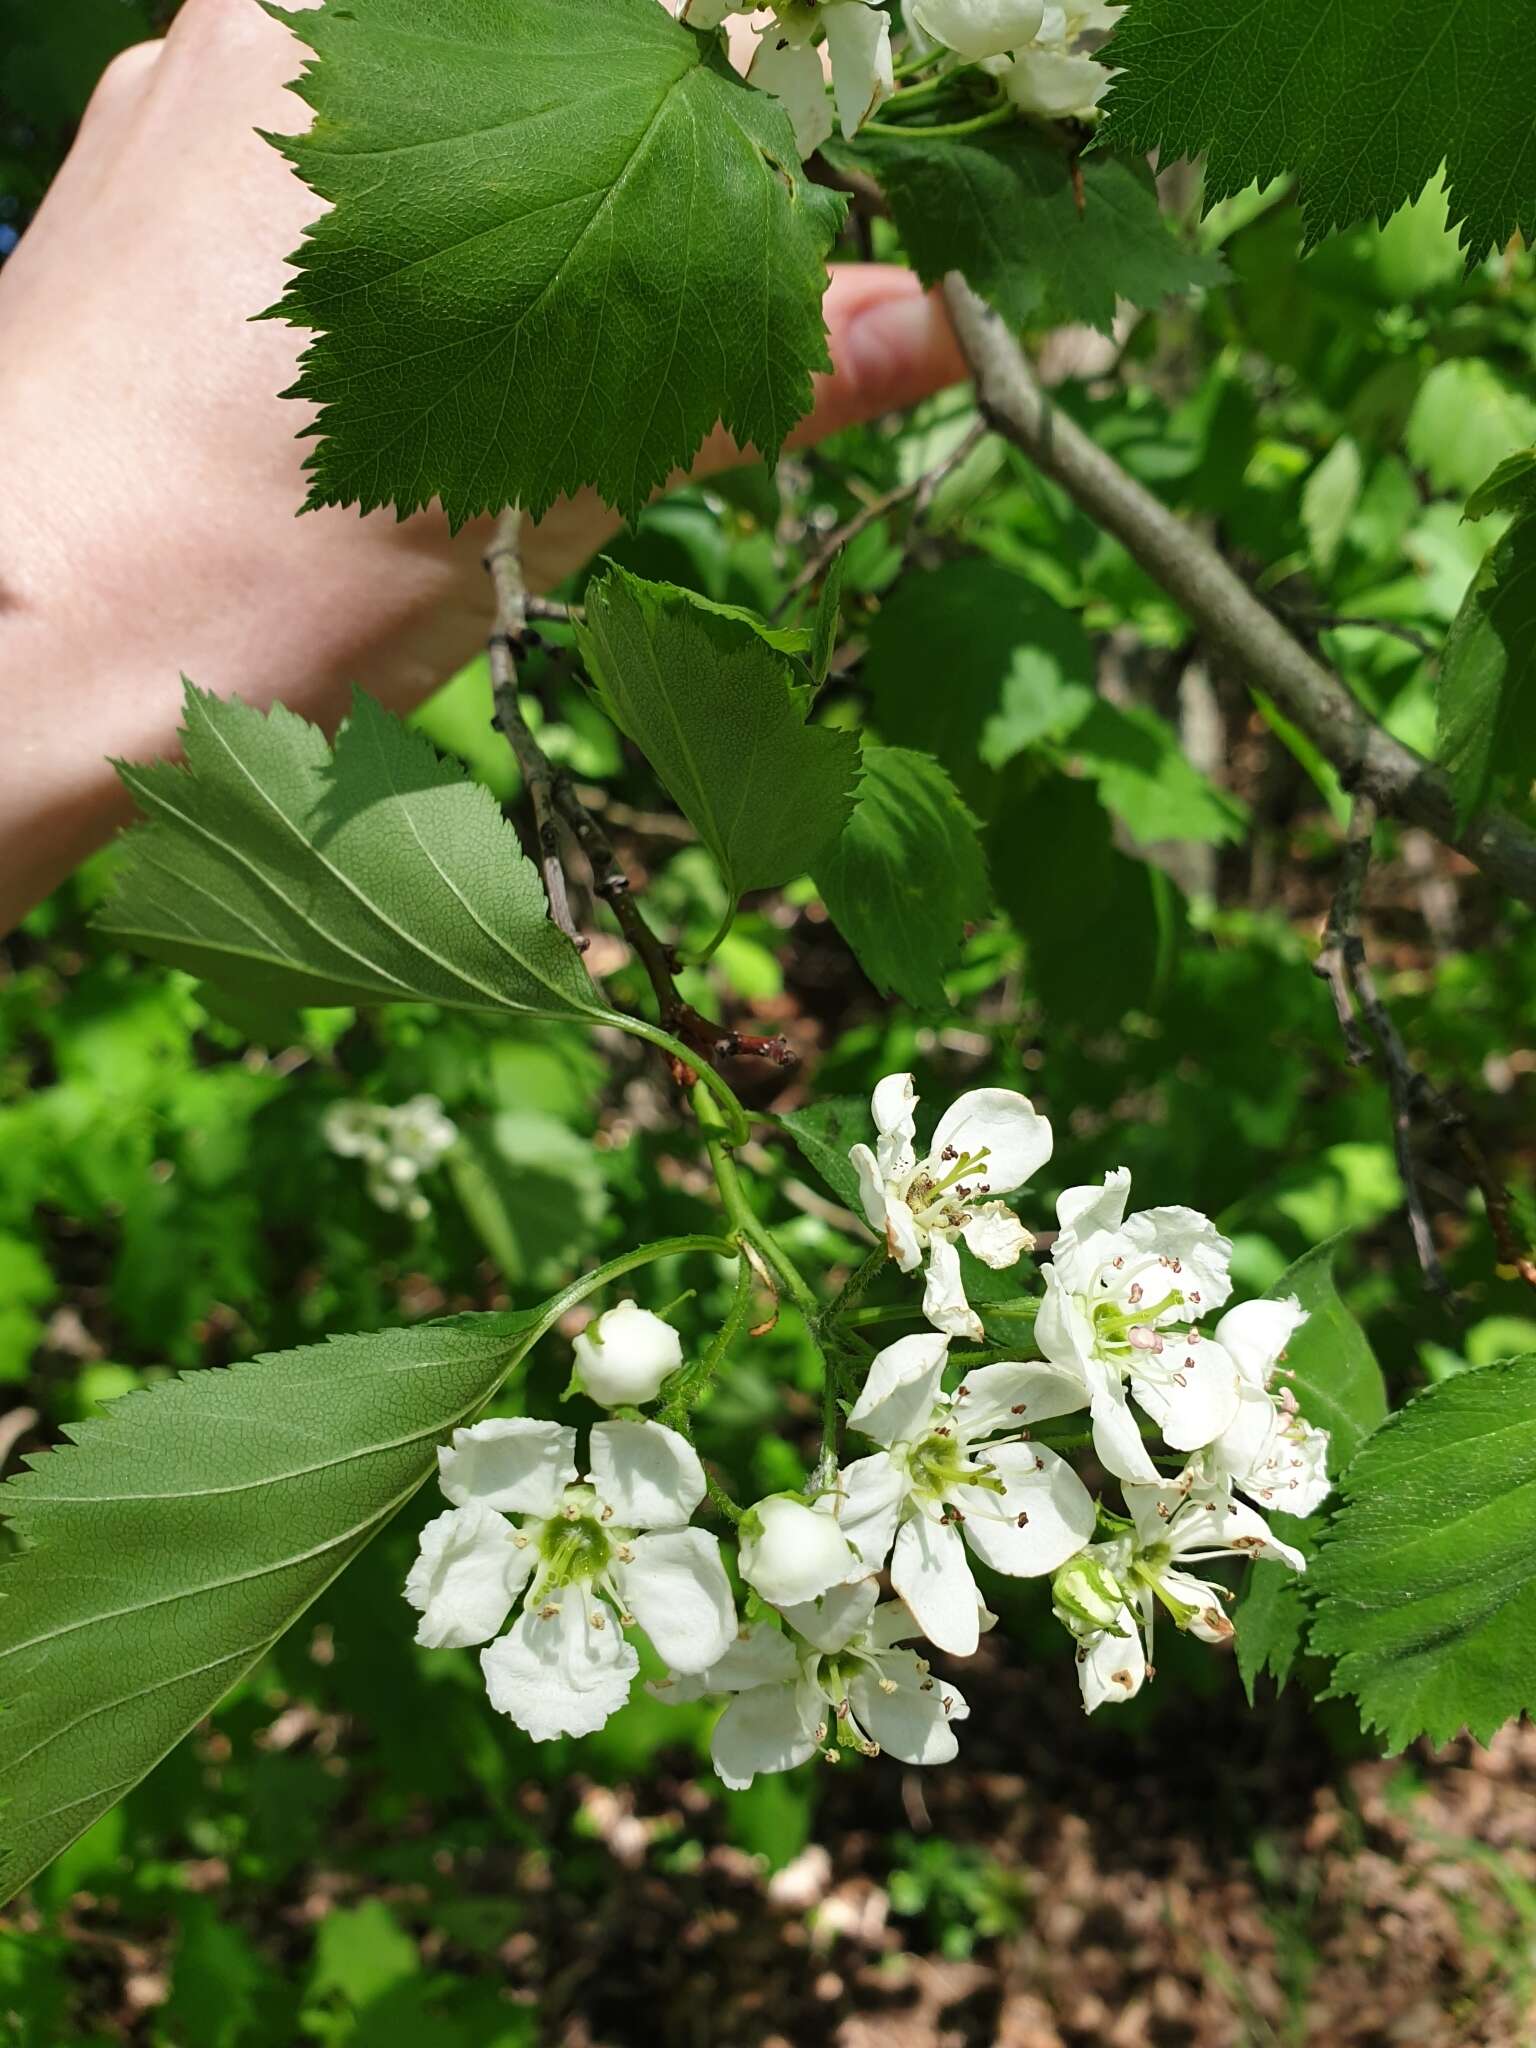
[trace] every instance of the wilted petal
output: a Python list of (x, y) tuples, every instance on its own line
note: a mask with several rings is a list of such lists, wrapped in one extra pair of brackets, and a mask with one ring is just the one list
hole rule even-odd
[(553, 1423), (520, 1418), (492, 1418), (453, 1432), (451, 1445), (438, 1448), (440, 1483), (444, 1495), (457, 1507), (474, 1500), (498, 1511), (547, 1517), (557, 1511), (564, 1488), (576, 1481), (576, 1430)]
[(613, 1576), (627, 1609), (671, 1670), (684, 1674), (705, 1671), (723, 1657), (734, 1640), (739, 1622), (717, 1539), (703, 1530), (688, 1528), (639, 1536), (630, 1546), (631, 1559), (614, 1563)]
[(844, 1467), (839, 1476), (839, 1522), (846, 1537), (853, 1544), (863, 1564), (873, 1571), (881, 1571), (889, 1557), (906, 1491), (905, 1473), (886, 1451), (882, 1451)]
[(950, 1335), (981, 1341), (985, 1334), (981, 1318), (970, 1308), (965, 1295), (958, 1248), (948, 1237), (936, 1233), (930, 1239), (928, 1268), (925, 1280), (923, 1312), (930, 1324)]
[(931, 39), (973, 62), (1020, 49), (1033, 41), (1040, 29), (1044, 13), (1043, 0), (907, 0), (906, 16)]
[(925, 1430), (937, 1402), (950, 1340), (947, 1335), (923, 1332), (900, 1339), (882, 1349), (871, 1362), (863, 1389), (848, 1418), (849, 1427), (886, 1446), (914, 1439)]
[(809, 43), (790, 39), (776, 19), (759, 29), (759, 41), (747, 74), (748, 82), (778, 98), (793, 124), (796, 142), (802, 156), (810, 156), (832, 133), (833, 123), (820, 56)]
[(1227, 1615), (1221, 1597), (1221, 1589), (1190, 1574), (1170, 1569), (1161, 1573), (1160, 1584), (1171, 1597), (1193, 1611), (1193, 1617), (1187, 1624), (1189, 1632), (1206, 1642), (1217, 1643), (1229, 1641), (1234, 1635), (1234, 1625)]
[(481, 1652), (481, 1663), (491, 1703), (536, 1741), (594, 1733), (626, 1702), (640, 1660), (623, 1635), (616, 1617), (583, 1585), (564, 1590), (554, 1610), (525, 1608), (510, 1632)]
[(1053, 1139), (1049, 1121), (1035, 1111), (1029, 1099), (1017, 1091), (988, 1087), (964, 1093), (945, 1113), (933, 1136), (929, 1165), (939, 1179), (950, 1170), (948, 1164), (939, 1164), (947, 1148), (972, 1157), (985, 1150), (987, 1155), (976, 1175), (995, 1193), (1004, 1194), (1021, 1186), (1051, 1155)]
[(1008, 1575), (1026, 1577), (1052, 1572), (1091, 1540), (1096, 1523), (1095, 1503), (1069, 1464), (1052, 1451), (1025, 1443), (998, 1447), (989, 1460), (1006, 1489), (1001, 1496), (979, 1488), (962, 1488), (955, 1500), (965, 1517), (963, 1532), (972, 1549), (993, 1568)]
[(440, 1514), (421, 1531), (419, 1554), (405, 1581), (405, 1598), (422, 1616), (415, 1640), (427, 1648), (464, 1647), (484, 1643), (499, 1631), (532, 1569), (535, 1554), (530, 1543), (518, 1549), (514, 1529), (501, 1515), (478, 1502)]
[(1133, 1361), (1129, 1380), (1138, 1402), (1160, 1426), (1165, 1443), (1177, 1451), (1195, 1451), (1213, 1442), (1236, 1420), (1240, 1402), (1240, 1382), (1236, 1367), (1222, 1346), (1210, 1340), (1182, 1347), (1176, 1333), (1168, 1335), (1163, 1352), (1157, 1355), (1158, 1371), (1155, 1375), (1139, 1373)]
[(894, 1649), (878, 1658), (878, 1674), (862, 1666), (849, 1684), (849, 1698), (855, 1717), (886, 1754), (911, 1765), (939, 1765), (953, 1760), (959, 1748), (950, 1723), (968, 1718), (969, 1708), (957, 1686), (924, 1670), (914, 1652)]
[(1138, 1693), (1147, 1677), (1146, 1657), (1140, 1634), (1128, 1612), (1124, 1621), (1125, 1635), (1103, 1634), (1079, 1648), (1077, 1660), (1078, 1676), (1085, 1708), (1090, 1714), (1105, 1703), (1121, 1703)]
[(593, 1426), (590, 1435), (591, 1479), (601, 1501), (612, 1509), (617, 1526), (639, 1529), (677, 1528), (686, 1524), (706, 1493), (706, 1480), (697, 1454), (679, 1433), (653, 1422), (611, 1421)]
[(957, 1426), (968, 1442), (995, 1434), (1020, 1432), (1042, 1422), (1086, 1408), (1090, 1398), (1084, 1377), (1065, 1368), (1047, 1364), (1003, 1362), (974, 1369), (961, 1383), (955, 1395), (954, 1414)]
[(922, 1243), (912, 1211), (905, 1200), (892, 1196), (887, 1199), (884, 1215), (884, 1233), (889, 1254), (897, 1263), (902, 1273), (917, 1271), (922, 1259)]
[(828, 1653), (839, 1651), (862, 1631), (870, 1619), (879, 1598), (878, 1581), (872, 1576), (853, 1583), (835, 1587), (815, 1601), (788, 1606), (781, 1610), (793, 1629), (816, 1649)]
[(807, 1761), (817, 1748), (817, 1730), (827, 1710), (819, 1691), (808, 1681), (763, 1685), (735, 1696), (715, 1727), (711, 1747), (715, 1770), (728, 1789), (744, 1790), (757, 1774), (783, 1772)]
[(834, 0), (821, 8), (839, 121), (845, 140), (852, 140), (860, 127), (894, 91), (889, 17), (869, 0)]
[(1034, 1237), (1003, 1202), (992, 1202), (972, 1211), (960, 1234), (973, 1255), (995, 1270), (1006, 1270), (1034, 1245)]
[(960, 1656), (974, 1654), (980, 1636), (978, 1591), (958, 1527), (920, 1515), (911, 1516), (898, 1531), (891, 1566), (892, 1586), (911, 1611), (923, 1633), (936, 1646)]

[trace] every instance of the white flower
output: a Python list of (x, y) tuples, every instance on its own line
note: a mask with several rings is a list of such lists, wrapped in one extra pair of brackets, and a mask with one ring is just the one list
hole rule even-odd
[(458, 1430), (439, 1452), (440, 1483), (453, 1508), (425, 1526), (405, 1597), (422, 1615), (416, 1641), (433, 1648), (487, 1643), (522, 1600), (513, 1629), (482, 1651), (481, 1663), (492, 1704), (538, 1741), (595, 1731), (625, 1702), (639, 1661), (621, 1628), (638, 1624), (669, 1664), (680, 1671), (701, 1671), (721, 1657), (736, 1630), (735, 1608), (715, 1537), (686, 1525), (706, 1490), (697, 1455), (682, 1437), (658, 1424), (615, 1421), (594, 1426), (590, 1435), (590, 1476), (577, 1484), (576, 1431), (548, 1422), (509, 1417)]
[(1153, 1673), (1154, 1616), (1160, 1604), (1179, 1627), (1210, 1643), (1228, 1641), (1235, 1631), (1223, 1608), (1227, 1590), (1191, 1573), (1184, 1567), (1228, 1555), (1271, 1558), (1300, 1571), (1306, 1568), (1302, 1553), (1278, 1540), (1256, 1512), (1232, 1501), (1224, 1486), (1211, 1484), (1188, 1471), (1175, 1484), (1125, 1487), (1132, 1525), (1125, 1534), (1094, 1546), (1064, 1567), (1053, 1584), (1055, 1612), (1078, 1640), (1078, 1674), (1086, 1711), (1132, 1697)]
[(926, 1251), (929, 1261), (923, 1307), (929, 1322), (950, 1334), (981, 1339), (984, 1328), (965, 1298), (956, 1238), (993, 1269), (1009, 1268), (1034, 1242), (1004, 1203), (979, 1198), (1016, 1190), (1051, 1156), (1052, 1128), (1021, 1093), (992, 1087), (964, 1093), (941, 1118), (926, 1158), (916, 1158), (914, 1112), (917, 1101), (910, 1073), (885, 1076), (873, 1092), (872, 1112), (878, 1135), (874, 1150), (861, 1143), (850, 1149), (868, 1222), (884, 1239), (903, 1272), (916, 1271)]
[(1094, 112), (1110, 81), (1111, 73), (1081, 46), (1083, 37), (1112, 29), (1119, 17), (1119, 4), (1099, 4), (1099, 0), (1065, 0), (1065, 4), (1046, 4), (1036, 39), (1004, 65), (988, 66), (1000, 76), (1010, 98), (1024, 111), (1051, 118), (1082, 117)]
[(812, 1505), (783, 1494), (765, 1498), (747, 1511), (737, 1529), (741, 1576), (762, 1598), (780, 1607), (812, 1601), (835, 1586), (866, 1575), (867, 1568), (837, 1521), (835, 1498), (827, 1495)]
[(458, 1140), (458, 1131), (435, 1096), (420, 1095), (396, 1107), (356, 1101), (334, 1103), (326, 1110), (321, 1127), (328, 1146), (340, 1156), (362, 1158), (368, 1165), (367, 1186), (371, 1198), (383, 1209), (405, 1212), (413, 1221), (423, 1221), (430, 1213), (430, 1204), (417, 1185), (422, 1174), (436, 1167)]
[(895, 1647), (917, 1632), (914, 1619), (898, 1601), (879, 1605), (876, 1580), (869, 1578), (833, 1589), (819, 1601), (790, 1609), (791, 1635), (763, 1622), (744, 1630), (715, 1666), (693, 1679), (670, 1678), (652, 1690), (664, 1700), (681, 1701), (721, 1692), (735, 1695), (715, 1728), (711, 1751), (717, 1773), (730, 1789), (745, 1789), (757, 1774), (785, 1771), (807, 1761), (818, 1749), (832, 1762), (844, 1747), (870, 1757), (885, 1752), (912, 1766), (946, 1763), (958, 1753), (951, 1723), (968, 1717), (968, 1707), (957, 1687), (932, 1675), (926, 1662), (909, 1649)]
[(1045, 12), (1044, 0), (907, 0), (906, 17), (934, 43), (941, 44), (972, 62), (1018, 50), (1033, 41), (1040, 30)]
[(1026, 1425), (1082, 1405), (1077, 1381), (1039, 1366), (999, 1363), (970, 1372), (951, 1398), (940, 1392), (949, 1338), (922, 1334), (899, 1340), (878, 1354), (848, 1424), (885, 1448), (842, 1471), (842, 1525), (869, 1569), (880, 1570), (890, 1555), (892, 1584), (932, 1643), (960, 1656), (976, 1649), (980, 1600), (965, 1546), (1000, 1573), (1025, 1577), (1050, 1573), (1088, 1542), (1097, 1521), (1094, 1503), (1072, 1469), (1058, 1455), (1021, 1440)]
[(639, 1405), (654, 1398), (664, 1380), (682, 1365), (683, 1355), (679, 1334), (660, 1317), (627, 1299), (596, 1318), (573, 1342), (577, 1377), (583, 1391), (600, 1406)]
[(1248, 1301), (1227, 1311), (1214, 1333), (1239, 1370), (1239, 1403), (1234, 1419), (1211, 1446), (1208, 1456), (1215, 1469), (1262, 1507), (1304, 1517), (1320, 1506), (1332, 1488), (1327, 1469), (1329, 1433), (1305, 1421), (1288, 1386), (1277, 1395), (1270, 1388), (1292, 1335), (1308, 1318), (1296, 1299)]
[(1152, 1482), (1159, 1476), (1127, 1401), (1130, 1394), (1159, 1426), (1165, 1442), (1177, 1451), (1195, 1451), (1214, 1441), (1236, 1418), (1240, 1397), (1238, 1367), (1223, 1346), (1191, 1326), (1222, 1305), (1230, 1293), (1230, 1245), (1200, 1213), (1181, 1207), (1156, 1208), (1125, 1217), (1130, 1174), (1123, 1167), (1107, 1174), (1103, 1186), (1069, 1188), (1058, 1201), (1059, 1233), (1045, 1274), (1046, 1290), (1035, 1325), (1036, 1340), (1049, 1362), (1078, 1377), (1092, 1420), (1096, 1454), (1107, 1469), (1125, 1481)]
[(757, 48), (746, 75), (749, 82), (778, 98), (793, 123), (798, 149), (806, 157), (827, 140), (834, 128), (828, 105), (822, 58), (814, 43), (818, 30), (824, 30), (838, 124), (848, 140), (894, 90), (889, 18), (873, 0), (800, 0), (800, 4), (780, 5), (775, 18), (760, 28)]

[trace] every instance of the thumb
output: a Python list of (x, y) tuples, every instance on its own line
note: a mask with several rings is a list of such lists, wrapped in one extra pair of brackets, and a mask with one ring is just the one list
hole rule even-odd
[(824, 307), (833, 372), (816, 377), (812, 411), (790, 432), (789, 446), (806, 446), (848, 427), (909, 406), (938, 390), (966, 380), (968, 373), (938, 292), (926, 293), (913, 273), (888, 265), (854, 263), (833, 266)]

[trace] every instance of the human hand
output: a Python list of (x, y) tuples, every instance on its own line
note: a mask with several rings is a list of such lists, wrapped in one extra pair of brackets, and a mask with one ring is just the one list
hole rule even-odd
[[(305, 408), (277, 396), (293, 381), (304, 334), (278, 322), (251, 320), (281, 295), (291, 253), (318, 203), (256, 130), (294, 128), (301, 107), (285, 90), (304, 54), (290, 32), (249, 0), (188, 0), (167, 38), (126, 52), (105, 74), (70, 154), (33, 225), (0, 275), (0, 434), (6, 489), (0, 499), (0, 656), (9, 743), (0, 753), (0, 931), (24, 912), (121, 823), (125, 805), (103, 756), (144, 758), (174, 751), (182, 674), (262, 706), (279, 700), (328, 726), (340, 717), (354, 679), (403, 711), (471, 658), (489, 627), (483, 525), (451, 536), (441, 516), (321, 510), (302, 517)], [(943, 313), (904, 270), (850, 264), (835, 269), (825, 304), (836, 374), (818, 380), (815, 408), (792, 438), (802, 444), (914, 400), (965, 373)], [(545, 589), (585, 561), (619, 523), (590, 493), (556, 506), (524, 544), (529, 583)], [(703, 449), (695, 475), (740, 458), (720, 434)]]

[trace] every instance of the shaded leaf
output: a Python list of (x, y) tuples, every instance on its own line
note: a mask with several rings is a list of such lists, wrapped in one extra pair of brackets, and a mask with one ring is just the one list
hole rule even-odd
[(872, 1143), (873, 1129), (869, 1104), (864, 1098), (827, 1096), (779, 1117), (778, 1122), (839, 1202), (861, 1217), (863, 1209), (857, 1176), (847, 1154), (856, 1142)]
[(1523, 795), (1536, 775), (1536, 516), (1521, 517), (1490, 552), (1469, 589), (1447, 639), (1437, 691), (1437, 756), (1449, 776), (1462, 822), (1483, 803), (1495, 783), (1510, 782)]
[(1096, 699), (1084, 717), (1072, 727), (1061, 749), (1096, 784), (1101, 800), (1143, 845), (1171, 838), (1218, 844), (1243, 838), (1249, 812), (1240, 800), (1219, 789), (1189, 762), (1172, 727), (1155, 712), (1140, 706), (1123, 708)]

